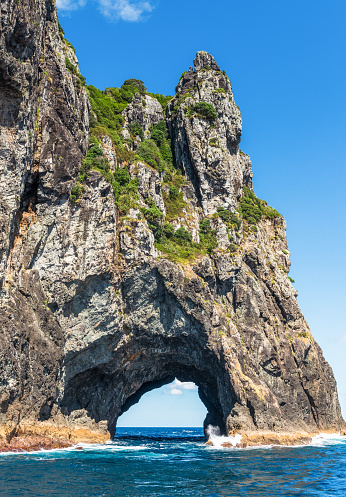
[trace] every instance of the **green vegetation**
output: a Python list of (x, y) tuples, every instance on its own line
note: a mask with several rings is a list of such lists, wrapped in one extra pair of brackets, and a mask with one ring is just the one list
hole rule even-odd
[(84, 186), (78, 181), (76, 185), (75, 184), (71, 190), (70, 197), (70, 201), (74, 203), (75, 203), (84, 192)]
[(220, 147), (219, 140), (217, 137), (214, 137), (209, 140), (209, 145), (213, 147), (219, 148)]
[(233, 229), (238, 230), (240, 229), (241, 225), (241, 220), (238, 215), (228, 210), (223, 207), (219, 206), (218, 208), (217, 206), (217, 212), (218, 216), (222, 219), (227, 226)]
[(142, 142), (136, 151), (136, 158), (143, 161), (150, 166), (161, 172), (164, 170), (164, 163), (161, 156), (160, 151), (155, 142), (155, 141), (150, 139)]
[(171, 147), (171, 142), (169, 138), (169, 135), (165, 120), (161, 120), (160, 122), (155, 125), (151, 126), (151, 138), (156, 144), (160, 151), (161, 157), (164, 163), (166, 170), (171, 170), (175, 169), (173, 166), (173, 157)]
[(121, 88), (124, 90), (129, 92), (134, 95), (136, 93), (140, 93), (138, 94), (144, 95), (148, 92), (145, 86), (143, 81), (136, 79), (127, 79), (129, 80), (125, 80)]
[(120, 113), (127, 107), (129, 101), (126, 99), (132, 99), (138, 87), (132, 86), (131, 89), (132, 93), (128, 91), (128, 86), (122, 89), (112, 88), (108, 89), (103, 92), (92, 86), (88, 86), (87, 89), (92, 110), (89, 117), (91, 133), (94, 137), (109, 136), (114, 144), (117, 156), (119, 162), (130, 161), (134, 156), (133, 152), (124, 147), (122, 137), (120, 133), (124, 124), (124, 119)]
[(94, 136), (93, 141), (90, 145), (86, 158), (83, 161), (77, 183), (71, 190), (70, 199), (71, 202), (76, 202), (84, 191), (84, 187), (82, 184), (87, 178), (91, 170), (96, 170), (100, 172), (111, 185), (113, 190), (114, 196), (121, 214), (126, 214), (130, 209), (138, 206), (137, 202), (139, 198), (137, 183), (137, 179), (131, 179), (130, 175), (127, 169), (118, 167), (114, 172), (111, 171), (108, 161), (103, 156), (103, 152), (99, 145), (98, 141)]
[[(150, 128), (150, 133), (147, 139), (139, 122), (133, 122), (128, 128), (132, 139), (125, 140), (122, 135), (124, 120), (121, 114), (133, 99), (136, 92), (145, 97), (147, 91), (142, 81), (130, 78), (119, 88), (108, 88), (103, 92), (92, 86), (87, 87), (91, 105), (89, 149), (86, 157), (83, 162), (76, 185), (71, 190), (70, 201), (75, 204), (84, 192), (84, 182), (88, 177), (91, 170), (98, 170), (112, 187), (113, 193), (121, 215), (125, 216), (132, 208), (139, 209), (146, 220), (155, 237), (155, 246), (171, 260), (181, 262), (193, 260), (202, 255), (211, 254), (217, 247), (216, 231), (212, 229), (210, 218), (205, 218), (200, 222), (199, 231), (200, 243), (193, 242), (192, 234), (185, 225), (175, 229), (171, 223), (179, 218), (188, 219), (187, 205), (182, 188), (185, 182), (184, 176), (174, 163), (169, 134), (165, 119)], [(255, 231), (257, 223), (263, 218), (281, 217), (279, 213), (267, 205), (265, 201), (258, 199), (249, 188), (244, 187), (244, 194), (239, 203), (238, 214), (219, 206), (214, 216), (221, 218), (229, 230), (239, 231), (243, 221)], [(138, 181), (136, 177), (131, 176), (127, 167), (129, 162), (133, 164), (135, 160), (142, 161), (160, 173), (166, 217), (151, 198), (145, 200), (147, 207), (139, 207)], [(187, 115), (195, 115), (212, 123), (218, 118), (214, 106), (203, 101), (189, 107)], [(115, 170), (111, 170), (109, 162), (104, 156), (99, 139), (107, 136), (113, 141), (119, 165)], [(171, 97), (151, 93), (165, 109)], [(78, 70), (66, 56), (65, 62), (67, 69), (74, 75), (78, 76)], [(189, 92), (174, 99), (176, 109), (191, 94)], [(236, 252), (239, 248), (230, 236), (229, 252)], [(215, 137), (209, 140), (210, 146), (219, 147), (219, 139)], [(132, 149), (136, 137), (140, 138), (141, 142), (133, 153)]]
[(269, 206), (266, 201), (257, 198), (256, 196), (248, 187), (244, 186), (243, 190), (244, 194), (239, 203), (239, 212), (244, 220), (250, 225), (255, 225), (259, 222), (264, 218), (270, 219), (282, 217), (281, 216), (278, 211)]
[(213, 105), (205, 102), (199, 102), (194, 105), (189, 107), (187, 114), (187, 115), (193, 117), (191, 116), (195, 115), (199, 118), (208, 120), (210, 123), (214, 123), (217, 119), (217, 114), (215, 109)]
[(156, 241), (155, 245), (157, 249), (164, 253), (168, 258), (174, 262), (183, 262), (194, 260), (198, 257), (212, 252), (217, 246), (216, 233), (211, 228), (209, 219), (207, 218), (200, 222), (200, 232), (199, 230), (200, 241), (198, 244), (192, 240), (192, 234), (184, 227), (180, 227), (175, 232), (172, 224), (165, 222), (163, 225), (162, 230), (156, 232)]
[(77, 69), (72, 63), (67, 56), (66, 58), (65, 56), (65, 64), (70, 73), (77, 75), (78, 73)]
[(174, 104), (173, 113), (177, 113), (178, 110), (180, 106), (187, 98), (192, 96), (189, 90), (188, 92), (183, 94), (179, 94), (179, 95), (174, 97)]
[(161, 240), (155, 243), (155, 247), (166, 255), (167, 258), (174, 262), (179, 262), (184, 263), (195, 260), (197, 257), (201, 255), (201, 251), (197, 244), (192, 243), (182, 243), (176, 240), (166, 238), (165, 240)]
[(183, 192), (179, 191), (179, 189), (182, 185), (184, 183), (184, 179), (179, 170), (177, 170), (176, 174), (171, 175), (167, 174), (165, 177), (165, 182), (169, 188), (169, 193), (168, 195), (164, 189), (163, 192), (163, 197), (165, 205), (166, 211), (166, 217), (167, 221), (171, 221), (180, 217), (184, 216), (183, 210), (187, 208), (187, 205), (183, 197)]
[(141, 160), (161, 173), (164, 171), (171, 172), (176, 169), (173, 165), (173, 159), (168, 131), (165, 121), (163, 120), (151, 127), (150, 139), (143, 141), (136, 150), (136, 159)]
[(207, 217), (200, 222), (199, 231), (200, 240), (200, 244), (206, 249), (207, 253), (212, 253), (213, 249), (215, 249), (217, 246), (216, 231), (211, 229), (210, 221)]
[[(79, 79), (75, 80), (77, 83), (77, 87), (81, 88), (81, 87), (86, 85), (86, 82), (85, 77), (82, 76), (75, 65), (72, 63), (68, 57), (65, 57), (65, 63), (66, 67), (70, 73), (78, 78)], [(46, 71), (45, 74), (47, 75)]]
[[(149, 140), (144, 140), (144, 132), (139, 123), (135, 122), (128, 127), (133, 138), (139, 136), (142, 141), (134, 154), (127, 146), (121, 134), (124, 123), (124, 119), (121, 114), (137, 93), (143, 96), (148, 93), (142, 80), (130, 79), (125, 81), (121, 88), (108, 88), (103, 92), (92, 86), (87, 87), (88, 94), (91, 105), (89, 149), (86, 157), (83, 162), (77, 184), (73, 194), (71, 194), (70, 200), (75, 203), (83, 192), (81, 188), (83, 182), (88, 177), (90, 170), (98, 170), (112, 186), (115, 199), (122, 215), (126, 214), (131, 208), (138, 208), (137, 202), (139, 198), (137, 180), (131, 179), (126, 167), (126, 163), (135, 160), (142, 160), (150, 166), (163, 173), (170, 192), (167, 201), (172, 219), (180, 212), (185, 203), (182, 198), (182, 193), (178, 191), (183, 181), (177, 178), (181, 178), (181, 172), (174, 167), (169, 134), (164, 120), (153, 126), (150, 131), (150, 136)], [(108, 162), (103, 156), (103, 152), (99, 145), (99, 139), (104, 136), (110, 137), (116, 150), (118, 162), (125, 164), (125, 167), (119, 167), (112, 173)], [(156, 231), (162, 220), (152, 205), (144, 214), (153, 230)], [(166, 106), (171, 97), (151, 94), (160, 101), (161, 105)], [(66, 67), (75, 74), (76, 67), (66, 58)], [(155, 213), (160, 219), (160, 223), (155, 217)]]
[(133, 137), (136, 137), (138, 136), (142, 139), (140, 140), (144, 140), (144, 132), (141, 126), (138, 122), (132, 122), (128, 127), (130, 132)]
[(288, 279), (289, 279), (291, 283), (295, 283), (295, 280), (289, 276), (288, 275)]

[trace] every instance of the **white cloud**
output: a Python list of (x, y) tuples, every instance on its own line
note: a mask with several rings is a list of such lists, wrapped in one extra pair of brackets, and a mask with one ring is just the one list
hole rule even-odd
[(176, 378), (175, 383), (179, 388), (181, 388), (185, 390), (196, 390), (199, 388), (192, 382), (181, 382), (177, 379)]
[(175, 381), (167, 386), (168, 392), (169, 394), (174, 395), (181, 395), (183, 394), (182, 390), (197, 390), (197, 386), (192, 382), (182, 382), (177, 379), (175, 379)]
[(105, 16), (114, 19), (119, 19), (130, 22), (137, 22), (141, 20), (146, 13), (150, 13), (153, 9), (152, 5), (147, 1), (134, 2), (129, 0), (99, 0), (101, 11)]
[(80, 7), (84, 7), (85, 3), (86, 5), (86, 0), (56, 0), (56, 4), (58, 9), (65, 11), (70, 11), (78, 9)]
[(179, 389), (173, 388), (171, 389), (170, 389), (169, 393), (172, 395), (183, 395), (183, 392)]
[[(151, 12), (154, 8), (149, 1), (114, 0), (97, 0), (99, 4), (101, 12), (105, 16), (115, 20), (122, 19), (120, 20), (131, 22), (137, 22), (143, 19), (144, 15)], [(60, 11), (72, 11), (85, 6), (87, 0), (56, 0), (56, 5)]]

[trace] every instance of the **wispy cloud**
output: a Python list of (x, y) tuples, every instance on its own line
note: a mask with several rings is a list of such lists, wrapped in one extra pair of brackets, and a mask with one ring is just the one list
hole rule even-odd
[(58, 9), (64, 11), (70, 11), (75, 10), (81, 7), (84, 7), (86, 3), (86, 0), (57, 0), (56, 3)]
[(175, 381), (169, 385), (167, 387), (167, 393), (171, 394), (172, 395), (183, 395), (183, 391), (181, 390), (197, 390), (197, 386), (192, 382), (182, 382), (177, 379), (175, 379)]
[(341, 336), (340, 341), (341, 343), (345, 343), (346, 345), (346, 334), (345, 334)]
[(134, 2), (129, 0), (99, 0), (101, 11), (105, 16), (114, 19), (119, 19), (130, 22), (137, 22), (143, 19), (144, 15), (152, 12), (153, 8), (151, 4), (147, 1)]
[[(148, 1), (124, 0), (97, 0), (97, 2), (103, 15), (113, 20), (121, 20), (129, 22), (138, 22), (144, 19), (146, 15), (153, 11), (153, 5)], [(60, 11), (71, 11), (84, 6), (87, 0), (57, 0), (56, 2), (57, 6)]]
[(183, 395), (183, 394), (182, 390), (174, 388), (170, 389), (169, 393), (172, 395)]

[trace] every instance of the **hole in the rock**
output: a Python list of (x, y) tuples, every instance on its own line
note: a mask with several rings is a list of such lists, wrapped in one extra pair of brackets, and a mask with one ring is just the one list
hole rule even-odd
[(203, 422), (208, 411), (198, 396), (198, 387), (192, 382), (182, 382), (176, 379), (171, 383), (150, 391), (142, 396), (140, 400), (120, 416), (117, 423), (117, 427), (203, 427)]

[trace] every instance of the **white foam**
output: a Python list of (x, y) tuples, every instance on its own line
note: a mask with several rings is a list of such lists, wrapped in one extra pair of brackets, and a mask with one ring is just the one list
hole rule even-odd
[[(280, 445), (274, 444), (249, 446), (243, 449), (247, 450), (268, 449), (280, 447), (283, 448), (300, 448), (308, 446), (313, 446), (320, 447), (341, 444), (346, 444), (346, 436), (343, 436), (338, 433), (332, 434), (322, 433), (312, 438), (311, 442), (306, 444), (288, 445)], [(230, 446), (235, 447), (241, 443), (242, 437), (239, 433), (234, 436), (221, 436), (219, 427), (208, 425), (206, 432), (208, 436), (208, 440), (212, 443), (215, 448), (223, 449), (227, 448), (223, 445), (226, 443), (228, 449)]]
[(213, 446), (219, 448), (225, 448), (222, 446), (226, 443), (229, 444), (233, 447), (235, 447), (240, 444), (242, 437), (239, 433), (234, 436), (225, 436), (220, 434), (220, 429), (216, 426), (208, 425), (207, 430), (206, 428), (206, 433), (208, 436), (208, 441), (212, 442)]
[(313, 437), (310, 445), (315, 446), (321, 446), (334, 445), (339, 444), (346, 443), (346, 437), (341, 435), (340, 433), (329, 434), (325, 433), (322, 433), (318, 435), (314, 437)]

